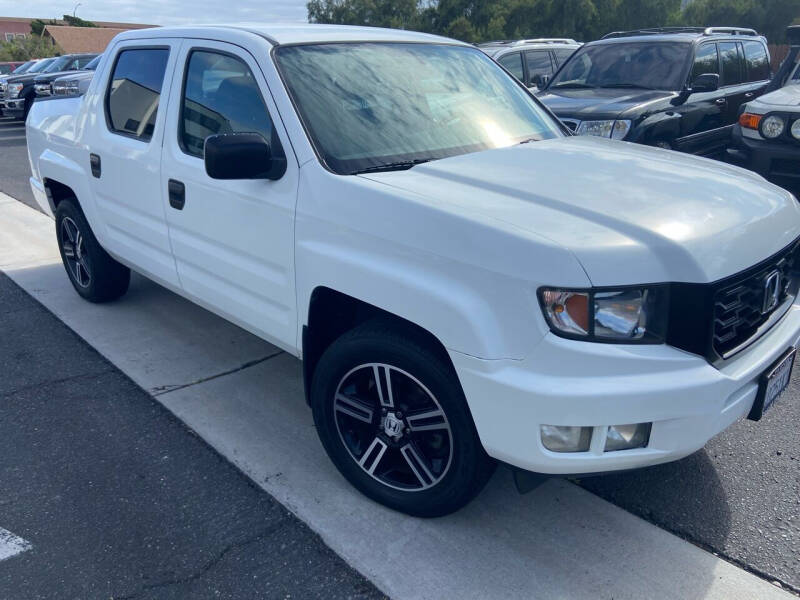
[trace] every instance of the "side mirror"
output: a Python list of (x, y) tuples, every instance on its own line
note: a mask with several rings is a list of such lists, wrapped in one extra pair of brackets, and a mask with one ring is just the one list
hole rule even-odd
[(251, 179), (265, 179), (278, 180), (286, 171), (286, 160), (284, 156), (274, 156), (269, 143), (259, 133), (233, 133), (209, 136), (205, 141), (204, 150), (205, 169), (210, 178), (224, 180)]
[(717, 91), (719, 89), (720, 75), (713, 73), (706, 73), (698, 76), (692, 83), (689, 91), (692, 93), (709, 92)]

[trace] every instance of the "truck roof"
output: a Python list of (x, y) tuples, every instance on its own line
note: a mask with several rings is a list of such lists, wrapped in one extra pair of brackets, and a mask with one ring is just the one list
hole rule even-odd
[(164, 27), (126, 31), (116, 36), (116, 40), (144, 39), (162, 37), (201, 37), (218, 34), (220, 29), (225, 29), (250, 32), (263, 38), (273, 45), (364, 41), (389, 42), (416, 42), (443, 43), (459, 45), (469, 45), (459, 41), (435, 35), (409, 31), (372, 27), (345, 26), (345, 25), (243, 23), (211, 25)]

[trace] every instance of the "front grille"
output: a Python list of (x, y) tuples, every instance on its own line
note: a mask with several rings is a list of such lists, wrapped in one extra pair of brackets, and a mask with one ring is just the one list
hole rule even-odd
[(797, 294), (797, 281), (796, 272), (799, 265), (797, 257), (799, 245), (796, 243), (754, 269), (728, 279), (721, 283), (714, 293), (712, 346), (717, 355), (724, 358), (756, 337), (759, 331), (784, 304), (788, 296)]

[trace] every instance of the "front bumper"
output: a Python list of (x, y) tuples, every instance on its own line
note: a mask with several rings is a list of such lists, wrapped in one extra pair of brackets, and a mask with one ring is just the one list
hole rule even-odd
[(5, 99), (2, 107), (4, 114), (14, 117), (20, 117), (24, 114), (25, 98), (20, 98), (16, 99)]
[(766, 178), (775, 177), (786, 177), (800, 180), (800, 144), (787, 143), (779, 141), (759, 140), (746, 137), (742, 134), (741, 126), (735, 125), (733, 132), (733, 150), (730, 154), (734, 160), (744, 167), (754, 171)]
[[(610, 345), (569, 340), (548, 334), (527, 359), (486, 361), (455, 352), (450, 353), (468, 401), (482, 444), (491, 456), (524, 470), (548, 474), (575, 474), (604, 472), (642, 467), (680, 459), (700, 449), (714, 436), (748, 413), (757, 395), (759, 377), (780, 355), (800, 341), (800, 305), (794, 304), (779, 322), (759, 340), (716, 369), (703, 358), (665, 345)], [(591, 446), (589, 452), (557, 453), (547, 450), (541, 442), (540, 425), (593, 427)], [(648, 447), (604, 453), (608, 426), (653, 422)]]

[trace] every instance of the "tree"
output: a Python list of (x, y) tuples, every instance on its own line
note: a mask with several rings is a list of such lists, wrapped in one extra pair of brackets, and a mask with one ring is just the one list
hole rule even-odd
[(25, 61), (35, 58), (45, 58), (62, 54), (62, 50), (49, 39), (34, 35), (30, 35), (23, 39), (19, 38), (12, 41), (8, 41), (0, 42), (0, 61)]
[(88, 21), (82, 19), (68, 14), (63, 14), (63, 20), (66, 24), (70, 26), (81, 27), (98, 27), (94, 22)]

